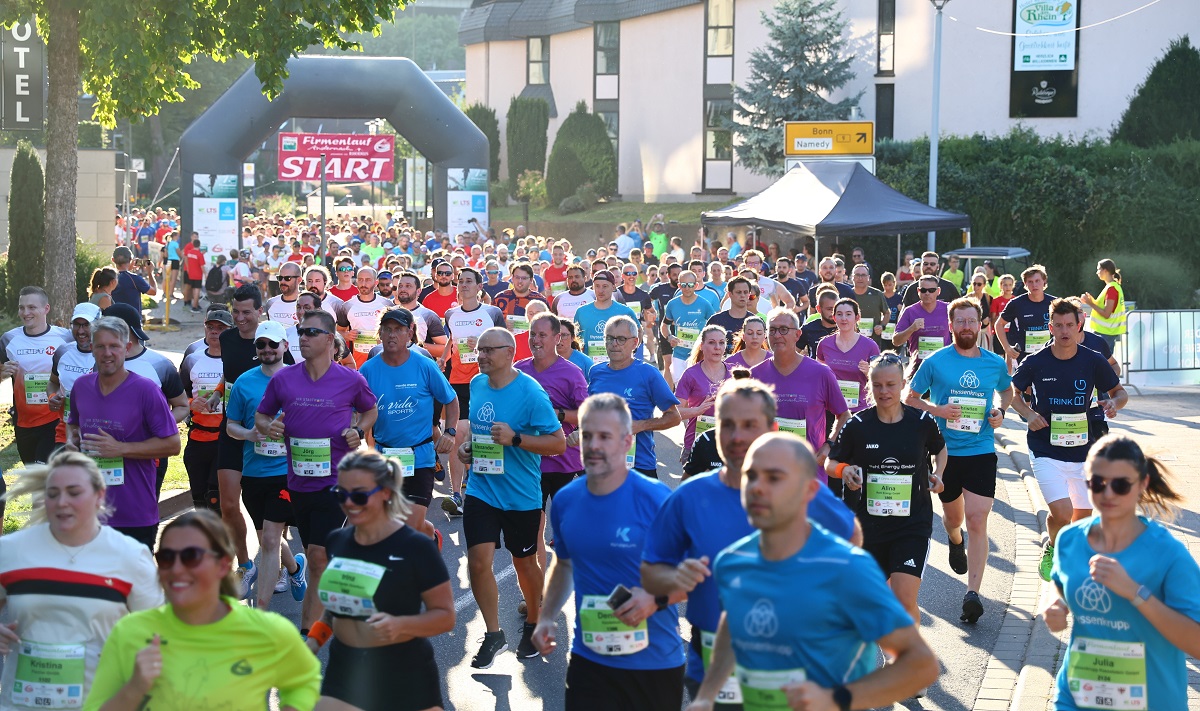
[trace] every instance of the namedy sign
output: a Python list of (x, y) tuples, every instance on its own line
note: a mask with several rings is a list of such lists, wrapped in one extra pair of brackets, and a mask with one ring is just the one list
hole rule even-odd
[(389, 134), (377, 135), (279, 133), (278, 174), (280, 181), (319, 181), (321, 177), (321, 153), (326, 155), (326, 177), (329, 182), (390, 182), (395, 180), (394, 155), (394, 136)]
[(874, 155), (874, 124), (870, 121), (824, 121), (822, 122), (785, 122), (785, 156), (813, 156)]

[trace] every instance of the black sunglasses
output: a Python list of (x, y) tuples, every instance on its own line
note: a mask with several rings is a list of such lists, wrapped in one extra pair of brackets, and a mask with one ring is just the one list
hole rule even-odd
[(868, 364), (874, 363), (875, 361), (880, 360), (886, 363), (891, 363), (901, 365), (903, 365), (903, 361), (899, 355), (894, 353), (885, 353), (872, 356), (868, 360)]
[(934, 287), (936, 288), (920, 288), (919, 291), (921, 293), (934, 293), (938, 291), (938, 288)]
[(267, 339), (260, 339), (255, 341), (255, 348), (258, 350), (268, 349), (266, 348), (274, 349), (279, 348), (280, 342)]
[(335, 496), (340, 504), (345, 504), (347, 500), (351, 501), (355, 506), (362, 506), (366, 505), (371, 495), (383, 490), (383, 487), (378, 485), (369, 491), (351, 491), (339, 486), (333, 487), (331, 491)]
[(297, 329), (298, 336), (313, 338), (320, 335), (334, 335), (329, 331), (315, 327), (303, 327)]
[(155, 559), (160, 568), (171, 568), (177, 559), (188, 569), (196, 568), (202, 561), (206, 554), (211, 554), (215, 557), (220, 557), (220, 553), (214, 550), (193, 546), (178, 550), (160, 547), (154, 554)]
[(453, 272), (451, 271), (437, 271), (435, 276), (453, 276)]
[(295, 280), (299, 278), (299, 276), (287, 276), (281, 275), (277, 277), (279, 281), (286, 281)]
[(1113, 494), (1120, 496), (1127, 495), (1132, 489), (1134, 482), (1124, 477), (1107, 479), (1102, 477), (1093, 476), (1088, 479), (1089, 489), (1095, 494), (1100, 494), (1104, 492), (1106, 488), (1111, 488)]

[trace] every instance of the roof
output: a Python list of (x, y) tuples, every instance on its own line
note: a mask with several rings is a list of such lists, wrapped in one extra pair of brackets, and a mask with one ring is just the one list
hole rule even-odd
[(700, 4), (701, 0), (575, 0), (575, 18), (582, 22), (604, 22), (625, 20), (696, 4)]
[(558, 115), (552, 89), (549, 84), (527, 84), (519, 94), (519, 98), (539, 98), (544, 100), (548, 104), (549, 110), (548, 116), (556, 119)]
[(1027, 249), (1014, 247), (973, 247), (953, 250), (946, 253), (942, 256), (957, 256), (963, 259), (1020, 259), (1029, 257), (1031, 253)]
[(578, 21), (575, 16), (575, 7), (577, 0), (522, 0), (509, 21), (509, 32), (513, 37), (522, 38), (544, 36), (563, 33), (588, 27), (590, 25)]
[(464, 12), (459, 29), (459, 42), (465, 45), (494, 41), (518, 40), (530, 37), (555, 35), (584, 28), (596, 22), (613, 22), (634, 18), (701, 3), (701, 0), (474, 0), (471, 7)]
[(519, 39), (509, 32), (509, 21), (521, 4), (521, 0), (494, 0), (466, 10), (463, 14), (459, 29), (459, 42), (465, 45), (494, 41)]

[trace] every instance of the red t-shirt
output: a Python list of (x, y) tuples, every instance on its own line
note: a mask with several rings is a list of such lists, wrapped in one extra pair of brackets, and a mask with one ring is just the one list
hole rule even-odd
[(552, 264), (546, 267), (542, 275), (543, 280), (546, 285), (546, 289), (549, 290), (551, 285), (556, 283), (565, 282), (566, 278), (565, 273), (569, 265), (565, 263), (562, 267), (557, 267)]
[(423, 297), (419, 303), (437, 314), (440, 318), (444, 319), (448, 310), (458, 304), (457, 299), (457, 291), (452, 291), (449, 295), (443, 296), (435, 289)]
[[(990, 306), (991, 324), (990, 329), (993, 334), (995, 332), (994, 325), (1007, 304), (1012, 298), (1001, 295), (992, 299)], [(1008, 332), (1006, 328), (1006, 333)]]
[(203, 279), (204, 275), (205, 255), (190, 243), (185, 245), (182, 251), (185, 261), (187, 279), (198, 280)]
[(328, 291), (336, 296), (343, 301), (347, 301), (355, 296), (359, 293), (357, 287), (352, 285), (346, 288), (332, 287)]

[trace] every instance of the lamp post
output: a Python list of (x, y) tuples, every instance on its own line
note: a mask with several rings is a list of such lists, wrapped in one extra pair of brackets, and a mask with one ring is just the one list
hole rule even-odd
[[(938, 154), (940, 131), (939, 123), (940, 105), (940, 86), (943, 8), (950, 0), (930, 0), (936, 10), (933, 68), (932, 121), (930, 139), (929, 196), (928, 200), (931, 207), (937, 207)], [(927, 237), (927, 251), (936, 251), (935, 231), (929, 231)]]

